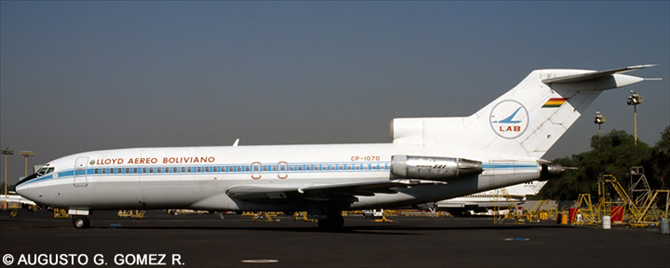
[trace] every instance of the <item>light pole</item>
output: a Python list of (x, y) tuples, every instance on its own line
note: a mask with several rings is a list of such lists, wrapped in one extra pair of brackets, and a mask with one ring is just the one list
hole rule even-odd
[(24, 156), (25, 158), (25, 177), (27, 177), (28, 161), (28, 157), (36, 155), (31, 151), (20, 151), (20, 155)]
[(4, 172), (5, 179), (4, 182), (5, 182), (4, 186), (5, 199), (7, 199), (7, 192), (8, 187), (7, 180), (7, 159), (8, 155), (13, 155), (13, 151), (6, 148), (7, 149), (0, 150), (0, 154), (5, 155), (5, 159)]
[(637, 147), (637, 122), (636, 117), (637, 119), (636, 112), (636, 106), (641, 103), (643, 102), (643, 97), (641, 96), (636, 92), (632, 90), (630, 91), (631, 95), (631, 96), (628, 97), (627, 104), (629, 105), (633, 105), (634, 107), (634, 126), (635, 144)]
[(603, 124), (606, 120), (605, 116), (602, 115), (601, 111), (596, 111), (596, 114), (595, 118), (594, 123), (598, 125), (598, 130), (599, 140), (601, 136), (601, 124)]

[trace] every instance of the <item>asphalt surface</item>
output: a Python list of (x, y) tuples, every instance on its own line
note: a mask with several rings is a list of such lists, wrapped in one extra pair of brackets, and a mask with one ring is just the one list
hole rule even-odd
[(2, 267), (81, 267), (136, 267), (153, 266), (176, 267), (666, 267), (670, 267), (670, 235), (660, 235), (658, 228), (628, 228), (615, 226), (610, 231), (594, 227), (580, 227), (560, 225), (550, 221), (538, 223), (493, 225), (493, 218), (459, 218), (393, 217), (394, 222), (374, 223), (361, 217), (345, 217), (345, 229), (341, 232), (321, 232), (313, 222), (294, 221), (291, 217), (280, 217), (278, 222), (253, 222), (250, 218), (239, 215), (225, 215), (223, 220), (216, 214), (170, 216), (160, 211), (151, 211), (141, 220), (116, 217), (115, 212), (102, 212), (90, 216), (93, 228), (80, 230), (74, 229), (69, 219), (54, 219), (51, 213), (35, 213), (20, 211), (18, 218), (10, 218), (7, 212), (0, 213), (0, 254), (3, 258)]

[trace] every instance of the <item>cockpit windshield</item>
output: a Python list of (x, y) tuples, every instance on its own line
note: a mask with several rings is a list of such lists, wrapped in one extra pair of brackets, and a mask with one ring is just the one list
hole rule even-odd
[(54, 171), (54, 167), (41, 167), (36, 173), (38, 178), (39, 177), (48, 174)]
[(17, 186), (23, 183), (31, 180), (51, 173), (55, 171), (54, 167), (45, 167), (47, 166), (40, 168), (37, 172), (19, 181), (15, 186)]

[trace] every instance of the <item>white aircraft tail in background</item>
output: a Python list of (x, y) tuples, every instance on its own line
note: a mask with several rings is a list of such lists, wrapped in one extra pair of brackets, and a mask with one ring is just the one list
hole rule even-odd
[(382, 144), (283, 145), (267, 146), (232, 146), (212, 147), (152, 148), (123, 149), (85, 152), (56, 159), (16, 185), (16, 192), (40, 204), (69, 209), (76, 228), (89, 227), (88, 212), (100, 209), (178, 209), (252, 211), (307, 211), (309, 216), (319, 220), (319, 226), (328, 229), (340, 229), (344, 223), (340, 211), (410, 206), (438, 201), (560, 175), (563, 167), (540, 158), (577, 119), (603, 90), (630, 85), (645, 80), (622, 73), (652, 66), (642, 65), (607, 71), (571, 70), (535, 70), (518, 85), (471, 116), (463, 117), (393, 119), (392, 125), (392, 143)]
[(436, 202), (434, 208), (438, 210), (444, 210), (455, 216), (464, 215), (472, 215), (472, 213), (488, 213), (496, 207), (506, 208), (511, 206), (516, 207), (526, 202), (528, 196), (537, 195), (540, 191), (549, 181), (532, 181), (510, 186), (504, 188), (508, 195), (502, 195), (503, 191), (491, 190), (460, 197), (444, 200)]

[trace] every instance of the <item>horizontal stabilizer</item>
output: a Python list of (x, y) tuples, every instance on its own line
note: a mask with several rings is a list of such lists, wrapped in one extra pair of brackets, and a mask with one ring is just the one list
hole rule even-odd
[(594, 71), (594, 72), (578, 74), (552, 78), (542, 80), (543, 83), (548, 84), (552, 84), (569, 83), (586, 81), (593, 80), (609, 76), (620, 73), (624, 73), (640, 69), (656, 66), (656, 64), (649, 64), (645, 65), (641, 65), (631, 66), (623, 68), (604, 71)]

